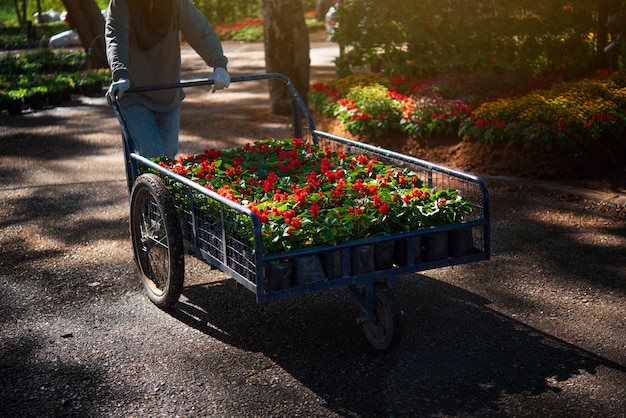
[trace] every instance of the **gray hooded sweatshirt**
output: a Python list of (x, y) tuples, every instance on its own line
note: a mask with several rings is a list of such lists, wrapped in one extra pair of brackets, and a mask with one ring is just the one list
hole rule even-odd
[[(221, 43), (211, 25), (202, 13), (188, 0), (111, 0), (107, 12), (105, 31), (106, 53), (114, 82), (122, 78), (130, 79), (131, 87), (179, 83), (181, 69), (180, 34), (209, 66), (226, 68), (228, 60), (224, 55)], [(182, 89), (170, 89), (158, 91), (128, 94), (120, 99), (120, 105), (140, 103), (154, 111), (165, 112), (174, 109), (185, 98)]]

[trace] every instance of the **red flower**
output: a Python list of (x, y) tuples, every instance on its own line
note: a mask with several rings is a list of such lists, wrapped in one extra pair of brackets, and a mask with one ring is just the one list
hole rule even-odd
[[(165, 158), (160, 164), (170, 167), (175, 172), (183, 173), (203, 186), (235, 202), (246, 201), (249, 209), (254, 212), (263, 226), (263, 247), (272, 252), (300, 248), (328, 241), (327, 235), (317, 233), (327, 216), (336, 217), (332, 228), (337, 232), (335, 240), (346, 240), (354, 232), (362, 236), (388, 229), (395, 220), (389, 225), (380, 225), (396, 206), (404, 206), (401, 213), (413, 213), (418, 205), (427, 204), (442, 205), (446, 203), (438, 193), (431, 196), (424, 188), (418, 175), (408, 170), (390, 166), (365, 154), (348, 156), (344, 153), (332, 151), (329, 147), (320, 148), (302, 139), (279, 142), (267, 140), (232, 151), (206, 150), (203, 154), (174, 161)], [(589, 122), (613, 119), (609, 113), (600, 113), (591, 118)], [(274, 172), (267, 168), (272, 166), (290, 170), (300, 167), (296, 173), (285, 173), (279, 168)], [(290, 240), (278, 239), (283, 234), (289, 234)], [(414, 222), (415, 214), (408, 215), (408, 221)], [(400, 186), (402, 190), (393, 191), (395, 186)], [(215, 156), (219, 158), (220, 163), (216, 164)]]
[(237, 169), (229, 167), (228, 166), (225, 170), (225, 174), (229, 177), (236, 177), (238, 176), (238, 172)]
[(247, 207), (250, 209), (256, 214), (259, 219), (261, 223), (268, 223), (269, 219), (268, 214), (271, 212), (267, 209), (263, 210), (256, 207), (254, 203), (252, 203)]
[(312, 90), (318, 92), (324, 92), (326, 91), (328, 86), (326, 83), (320, 82), (316, 82), (311, 85)]
[(333, 189), (330, 193), (332, 197), (340, 197), (343, 195), (346, 183), (346, 181), (344, 178), (340, 178), (337, 182), (334, 191)]
[(315, 218), (319, 215), (320, 209), (320, 208), (317, 202), (312, 202), (310, 206), (310, 210), (313, 217)]
[(318, 179), (317, 173), (313, 172), (311, 172), (306, 175), (306, 180), (309, 187), (313, 190), (317, 189), (323, 182), (319, 177)]
[(273, 201), (276, 202), (285, 201), (290, 200), (290, 196), (289, 193), (280, 191), (281, 190), (276, 190), (273, 197)]
[(351, 187), (352, 190), (358, 190), (359, 192), (359, 194), (363, 195), (365, 194), (364, 189), (365, 185), (363, 183), (362, 179), (357, 179)]
[(188, 171), (188, 168), (181, 164), (177, 164), (172, 167), (172, 171), (177, 174), (184, 176), (187, 175)]
[(273, 190), (275, 184), (279, 179), (275, 172), (270, 172), (267, 177), (265, 181), (263, 182), (264, 186), (263, 191), (265, 192), (269, 192)]
[(207, 158), (211, 160), (215, 160), (219, 158), (221, 154), (221, 151), (216, 149), (212, 149), (208, 150), (204, 150), (204, 154)]
[(372, 203), (374, 207), (378, 207), (382, 205), (383, 203), (382, 199), (378, 196), (376, 194), (373, 198), (373, 202)]
[(228, 185), (222, 185), (218, 191), (218, 193), (228, 199), (233, 201), (238, 202), (238, 200), (236, 196), (233, 192)]
[(301, 218), (299, 217), (295, 217), (290, 219), (290, 222), (287, 223), (295, 229), (299, 229), (301, 226)]
[(303, 206), (306, 204), (306, 200), (309, 194), (309, 191), (308, 186), (302, 187), (295, 185), (294, 184), (293, 189), (293, 194), (296, 201), (296, 205), (299, 206)]

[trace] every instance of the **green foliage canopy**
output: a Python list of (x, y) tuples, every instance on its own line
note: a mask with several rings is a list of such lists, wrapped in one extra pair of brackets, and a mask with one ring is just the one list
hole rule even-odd
[(594, 18), (597, 4), (584, 0), (570, 0), (566, 2), (551, 0), (524, 0), (513, 2), (509, 0), (486, 0), (479, 2), (460, 0), (397, 0), (392, 3), (378, 0), (344, 0), (339, 3), (337, 13), (338, 27), (334, 38), (344, 47), (345, 54), (338, 60), (339, 68), (345, 70), (351, 66), (365, 66), (391, 74), (403, 74), (424, 75), (444, 72), (451, 69), (473, 70), (487, 68), (499, 70), (530, 69), (536, 74), (557, 73), (567, 75), (591, 66), (595, 51), (595, 35), (598, 25)]

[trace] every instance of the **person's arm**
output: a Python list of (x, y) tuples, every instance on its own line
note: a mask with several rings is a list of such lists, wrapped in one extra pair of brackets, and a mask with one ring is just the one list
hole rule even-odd
[(204, 15), (188, 0), (178, 0), (181, 9), (179, 25), (182, 35), (189, 44), (208, 65), (215, 68), (222, 68), (226, 69), (228, 61), (224, 54), (221, 42), (218, 37), (213, 28)]
[(130, 18), (127, 0), (111, 0), (107, 13), (107, 17), (105, 27), (105, 38), (107, 59), (111, 69), (113, 81), (117, 81), (121, 79), (130, 80), (129, 63), (129, 48)]

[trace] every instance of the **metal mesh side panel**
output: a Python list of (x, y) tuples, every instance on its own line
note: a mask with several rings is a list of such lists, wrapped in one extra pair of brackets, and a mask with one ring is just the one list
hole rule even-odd
[(197, 192), (193, 191), (191, 195), (193, 200), (187, 200), (185, 210), (181, 217), (184, 236), (187, 241), (200, 250), (205, 255), (209, 255), (217, 260), (217, 263), (226, 266), (234, 271), (239, 275), (252, 283), (256, 282), (255, 264), (253, 254), (253, 240), (252, 223), (250, 218)]
[[(444, 168), (424, 162), (399, 154), (392, 153), (385, 149), (380, 148), (374, 150), (363, 147), (353, 141), (344, 141), (316, 130), (315, 135), (320, 146), (327, 147), (334, 151), (341, 151), (352, 154), (357, 153), (365, 154), (378, 160), (400, 168), (406, 168), (416, 173), (423, 182), (425, 187), (439, 190), (446, 189), (456, 189), (462, 198), (471, 202), (472, 212), (466, 217), (465, 221), (481, 220), (485, 218), (485, 203), (483, 193), (479, 183), (470, 178), (463, 177), (448, 171)], [(484, 227), (472, 227), (472, 233), (474, 240), (474, 248), (484, 250), (485, 246)]]

